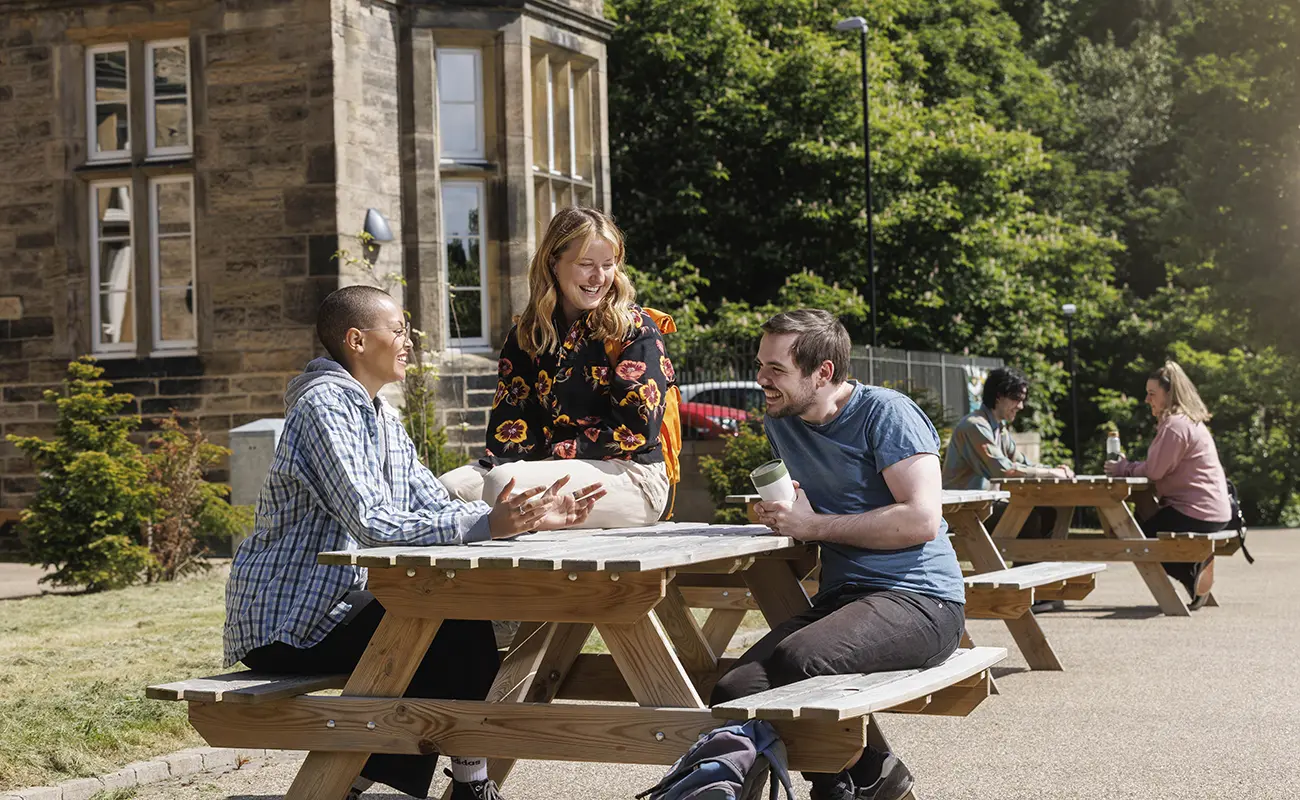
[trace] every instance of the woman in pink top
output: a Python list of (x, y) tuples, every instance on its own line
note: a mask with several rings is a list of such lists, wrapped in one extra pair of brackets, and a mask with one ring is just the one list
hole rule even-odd
[[(1158, 421), (1157, 432), (1145, 461), (1129, 461), (1123, 458), (1105, 464), (1106, 475), (1129, 477), (1145, 477), (1153, 481), (1159, 500), (1159, 511), (1139, 521), (1144, 533), (1153, 539), (1159, 531), (1210, 533), (1226, 529), (1232, 516), (1225, 475), (1212, 436), (1205, 423), (1211, 416), (1192, 382), (1176, 362), (1167, 361), (1164, 366), (1154, 371), (1146, 382), (1146, 401)], [(1213, 560), (1213, 556), (1201, 563), (1165, 563), (1165, 571), (1187, 587), (1194, 609), (1203, 606), (1213, 581)]]

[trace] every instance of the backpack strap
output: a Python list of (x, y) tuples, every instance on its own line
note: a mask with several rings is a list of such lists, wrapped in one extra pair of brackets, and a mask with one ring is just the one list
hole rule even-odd
[(795, 800), (789, 774), (787, 748), (771, 723), (765, 720), (751, 720), (743, 726), (750, 730), (750, 735), (755, 743), (757, 753), (768, 761), (771, 772), (769, 791), (769, 800), (779, 800), (780, 788), (784, 787), (788, 800)]

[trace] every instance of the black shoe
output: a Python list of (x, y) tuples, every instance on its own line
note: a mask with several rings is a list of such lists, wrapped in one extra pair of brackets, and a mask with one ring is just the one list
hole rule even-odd
[(455, 780), (450, 770), (444, 770), (444, 774), (453, 778), (451, 800), (504, 800), (495, 782), (490, 780), (463, 782)]
[(804, 773), (806, 778), (811, 782), (810, 800), (856, 800), (855, 786), (851, 777), (846, 770), (836, 774), (820, 773)]
[(879, 778), (870, 784), (856, 787), (853, 796), (854, 800), (900, 800), (912, 790), (915, 780), (903, 762), (892, 754), (887, 754)]
[(1065, 605), (1064, 601), (1058, 600), (1045, 600), (1036, 602), (1031, 605), (1031, 612), (1035, 614), (1054, 611), (1060, 611), (1065, 610)]

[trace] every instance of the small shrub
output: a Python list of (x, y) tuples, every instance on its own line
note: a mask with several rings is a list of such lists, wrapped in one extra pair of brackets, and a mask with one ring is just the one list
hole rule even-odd
[(83, 586), (91, 592), (135, 584), (155, 563), (142, 539), (155, 491), (147, 479), (148, 465), (138, 446), (128, 436), (140, 423), (140, 417), (118, 413), (135, 398), (128, 394), (107, 394), (112, 384), (99, 378), (103, 372), (88, 355), (70, 363), (61, 390), (46, 390), (44, 399), (58, 408), (54, 439), (48, 441), (37, 437), (6, 437), (30, 458), (41, 475), (35, 499), (22, 515), (21, 524), (28, 537), (28, 550), (34, 561), (56, 570), (40, 580), (59, 586)]
[(148, 546), (155, 562), (147, 573), (150, 582), (173, 580), (192, 573), (205, 571), (211, 567), (203, 558), (206, 553), (205, 541), (216, 538), (228, 540), (234, 533), (246, 531), (252, 521), (252, 509), (246, 506), (234, 507), (225, 500), (231, 490), (226, 485), (207, 481), (203, 473), (230, 454), (229, 450), (208, 441), (195, 422), (189, 430), (184, 429), (174, 414), (159, 421), (161, 431), (149, 440), (154, 451), (147, 457), (150, 481), (156, 486), (156, 504), (149, 529)]
[(748, 474), (756, 467), (773, 458), (771, 447), (761, 428), (744, 426), (737, 435), (727, 440), (720, 458), (705, 457), (700, 460), (700, 470), (706, 481), (710, 496), (716, 505), (714, 523), (738, 524), (748, 522), (745, 507), (725, 504), (725, 497), (731, 494), (751, 494), (755, 490)]

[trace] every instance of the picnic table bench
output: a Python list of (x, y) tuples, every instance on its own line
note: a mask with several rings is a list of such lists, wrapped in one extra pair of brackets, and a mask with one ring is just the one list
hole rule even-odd
[[(1106, 564), (1091, 562), (1074, 563), (1050, 562), (1008, 568), (983, 523), (991, 512), (992, 503), (1010, 497), (1006, 492), (991, 490), (944, 490), (942, 494), (943, 514), (948, 523), (958, 555), (972, 564), (974, 571), (965, 576), (967, 619), (999, 619), (1004, 621), (1031, 669), (1042, 670), (1060, 670), (1064, 668), (1031, 610), (1035, 602), (1044, 600), (1084, 599), (1095, 586), (1095, 575), (1105, 569)], [(708, 593), (698, 587), (706, 581), (686, 579), (697, 586), (687, 596), (700, 607), (718, 608), (749, 608), (748, 599), (737, 595), (731, 586)], [(757, 494), (729, 495), (726, 502), (747, 504), (751, 520), (757, 520), (753, 507), (761, 499)], [(805, 589), (816, 592), (816, 581), (805, 581)], [(968, 634), (963, 645), (974, 646)]]
[[(1002, 556), (1011, 561), (1051, 560), (1073, 562), (1087, 561), (1133, 563), (1164, 614), (1188, 617), (1189, 610), (1164, 571), (1160, 562), (1200, 562), (1214, 555), (1229, 555), (1241, 547), (1235, 530), (1206, 534), (1177, 532), (1158, 534), (1156, 539), (1146, 538), (1126, 501), (1131, 500), (1150, 513), (1156, 510), (1149, 479), (1083, 475), (1072, 478), (1017, 478), (1000, 480), (999, 486), (1010, 493), (1010, 503), (992, 535)], [(1056, 507), (1058, 521), (1050, 539), (1025, 540), (1015, 538), (1034, 507)], [(1077, 535), (1068, 528), (1075, 507), (1096, 507), (1103, 530), (1102, 535)], [(1211, 593), (1206, 605), (1219, 605)]]
[[(791, 769), (836, 772), (850, 762), (868, 741), (887, 748), (875, 716), (879, 712), (966, 715), (989, 694), (991, 666), (1005, 657), (1005, 648), (964, 648), (933, 669), (815, 678), (709, 709), (702, 699), (735, 660), (719, 656), (691, 614), (678, 583), (684, 575), (741, 574), (768, 621), (774, 625), (809, 606), (794, 565), (806, 561), (809, 547), (760, 526), (717, 526), (665, 523), (650, 528), (544, 533), (461, 546), (365, 549), (321, 554), (321, 562), (369, 567), (368, 588), (387, 610), (383, 621), (352, 675), (273, 675), (239, 672), (149, 687), (150, 698), (188, 702), (191, 724), (212, 745), (311, 750), (286, 796), (290, 800), (342, 798), (371, 752), (488, 756), (490, 775), (501, 783), (518, 758), (669, 765), (702, 733), (728, 719), (771, 718), (788, 747)], [(425, 700), (400, 697), (443, 619), (513, 619), (523, 621), (486, 701)], [(581, 653), (593, 628), (600, 633), (610, 653)], [(312, 693), (342, 686), (341, 697)]]

